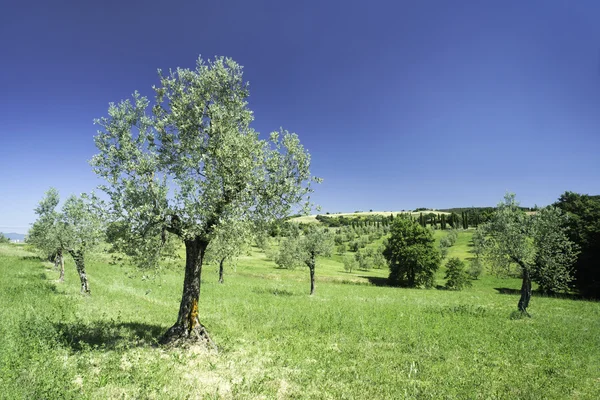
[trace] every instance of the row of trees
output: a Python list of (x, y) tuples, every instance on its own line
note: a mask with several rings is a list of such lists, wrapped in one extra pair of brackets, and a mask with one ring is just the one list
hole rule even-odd
[(101, 204), (96, 197), (87, 195), (71, 196), (65, 201), (61, 209), (57, 209), (60, 200), (58, 191), (54, 188), (50, 188), (35, 210), (38, 218), (31, 228), (28, 235), (28, 242), (32, 244), (44, 252), (47, 257), (55, 261), (55, 265), (60, 266), (60, 281), (64, 281), (64, 256), (67, 252), (74, 261), (80, 280), (82, 293), (90, 294), (90, 287), (86, 271), (85, 261), (87, 254), (97, 246), (103, 238), (103, 224), (102, 215), (96, 208)]

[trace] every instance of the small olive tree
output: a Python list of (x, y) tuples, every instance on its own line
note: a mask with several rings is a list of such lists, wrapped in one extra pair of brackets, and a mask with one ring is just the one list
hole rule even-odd
[(251, 239), (251, 228), (238, 221), (228, 221), (217, 228), (211, 241), (207, 249), (207, 259), (212, 260), (218, 264), (219, 268), (219, 283), (224, 283), (224, 265), (225, 261), (231, 262), (241, 255), (245, 247)]
[(569, 240), (566, 234), (565, 224), (565, 217), (560, 210), (550, 206), (540, 210), (533, 216), (528, 216), (519, 206), (514, 194), (508, 193), (493, 214), (489, 223), (483, 226), (483, 231), (486, 235), (486, 242), (485, 251), (494, 268), (499, 271), (509, 271), (514, 264), (518, 267), (522, 277), (521, 294), (518, 304), (518, 310), (526, 315), (532, 292), (532, 281), (538, 282), (542, 288), (557, 290), (565, 290), (572, 277), (571, 266), (575, 262), (578, 251), (576, 245)]
[(99, 152), (91, 161), (94, 171), (107, 181), (102, 187), (111, 199), (111, 213), (114, 219), (127, 222), (133, 231), (143, 238), (157, 237), (168, 230), (185, 244), (186, 256), (182, 295), (176, 323), (163, 335), (162, 343), (179, 343), (190, 340), (212, 341), (198, 316), (202, 268), (206, 250), (221, 226), (229, 221), (253, 222), (262, 221), (269, 222), (287, 215), (298, 205), (303, 213), (311, 207), (306, 195), (311, 192), (310, 183), (316, 181), (309, 173), (310, 157), (296, 135), (283, 131), (271, 133), (269, 140), (262, 140), (252, 128), (253, 114), (247, 105), (248, 85), (243, 79), (241, 66), (231, 59), (218, 58), (207, 63), (199, 59), (194, 70), (179, 68), (164, 76), (159, 70), (160, 85), (154, 87), (155, 95), (152, 107), (148, 99), (135, 92), (133, 99), (110, 105), (107, 116), (95, 122), (101, 127), (95, 140)]
[(55, 268), (59, 267), (59, 282), (64, 282), (64, 248), (61, 241), (61, 227), (59, 224), (59, 212), (55, 210), (59, 203), (60, 199), (58, 190), (51, 187), (45, 194), (34, 211), (38, 217), (29, 230), (27, 237), (28, 242), (42, 252), (47, 259), (53, 260), (55, 264)]
[(304, 234), (297, 236), (290, 236), (281, 242), (278, 256), (276, 260), (277, 265), (281, 268), (292, 269), (302, 266), (307, 266), (309, 269), (311, 288), (310, 289), (310, 295), (313, 295), (315, 290), (315, 275), (317, 256), (330, 256), (334, 248), (334, 243), (332, 235), (325, 230), (312, 226), (308, 226)]
[(300, 258), (309, 269), (310, 277), (310, 295), (313, 295), (315, 291), (315, 273), (317, 256), (330, 256), (333, 250), (333, 241), (330, 234), (322, 229), (311, 227), (307, 233), (302, 237), (300, 239), (300, 244), (299, 248), (300, 252)]

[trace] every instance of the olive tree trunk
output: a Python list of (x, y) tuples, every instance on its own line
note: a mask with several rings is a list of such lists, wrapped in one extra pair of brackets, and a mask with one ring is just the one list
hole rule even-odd
[(215, 347), (204, 326), (200, 323), (198, 315), (198, 304), (200, 293), (201, 274), (204, 255), (209, 242), (197, 237), (195, 239), (185, 240), (186, 256), (185, 275), (184, 277), (183, 290), (177, 321), (163, 336), (160, 341), (163, 344), (168, 344), (175, 345), (186, 342), (193, 342), (202, 341)]
[(223, 273), (224, 275), (224, 264), (225, 258), (223, 258), (220, 260), (219, 271), (219, 283), (223, 284), (224, 282)]
[(315, 265), (316, 263), (314, 257), (311, 257), (307, 262), (307, 266), (309, 267), (310, 277), (310, 293), (311, 297), (314, 293), (315, 289)]
[(522, 272), (523, 278), (522, 276), (521, 296), (518, 305), (518, 309), (523, 313), (527, 314), (527, 308), (529, 304), (532, 293), (532, 284), (528, 268), (522, 268)]
[(76, 268), (80, 278), (81, 286), (81, 294), (91, 294), (90, 289), (85, 268), (84, 255), (82, 250), (69, 250), (69, 254), (71, 255), (74, 260)]

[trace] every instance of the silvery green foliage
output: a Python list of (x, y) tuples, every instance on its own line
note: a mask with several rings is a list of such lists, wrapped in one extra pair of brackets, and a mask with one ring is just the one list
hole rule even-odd
[(281, 241), (278, 255), (275, 261), (280, 268), (291, 269), (305, 265), (310, 266), (309, 264), (314, 263), (317, 256), (324, 256), (328, 257), (332, 254), (334, 246), (332, 235), (324, 230), (310, 226), (305, 234), (297, 236), (290, 236)]
[(207, 249), (207, 258), (212, 261), (218, 263), (223, 260), (233, 261), (240, 256), (252, 238), (252, 228), (250, 224), (237, 220), (225, 221), (216, 228), (211, 241)]
[(300, 236), (289, 236), (282, 240), (279, 247), (279, 251), (275, 260), (275, 262), (279, 268), (288, 269), (294, 269), (303, 265), (304, 265), (304, 254), (301, 247), (301, 240)]
[(354, 269), (358, 268), (358, 261), (357, 261), (355, 256), (349, 255), (345, 255), (343, 258), (343, 262), (344, 268), (346, 272), (351, 273)]
[(506, 274), (510, 273), (511, 269), (515, 264), (522, 269), (530, 271), (535, 262), (535, 245), (532, 233), (532, 219), (526, 215), (524, 211), (519, 208), (519, 204), (515, 198), (515, 194), (507, 193), (504, 198), (504, 201), (498, 204), (497, 208), (489, 222), (481, 227), (487, 238), (486, 255), (490, 261), (493, 272), (497, 274)]
[(59, 222), (61, 226), (61, 231), (60, 240), (64, 248), (69, 251), (80, 251), (85, 252), (92, 249), (100, 243), (105, 236), (105, 226), (102, 218), (102, 214), (99, 212), (100, 204), (99, 200), (93, 195), (82, 194), (81, 196), (70, 196), (65, 202), (60, 213)]
[(44, 198), (40, 202), (34, 211), (38, 217), (30, 229), (27, 236), (27, 241), (42, 252), (45, 257), (49, 257), (56, 253), (61, 247), (60, 237), (61, 235), (61, 225), (59, 225), (59, 213), (56, 209), (60, 200), (58, 190), (51, 187), (45, 194)]
[(165, 229), (185, 240), (200, 238), (209, 242), (219, 227), (230, 221), (239, 221), (244, 224), (258, 220), (270, 220), (288, 214), (293, 206), (302, 203), (303, 211), (310, 209), (309, 196), (311, 182), (318, 181), (309, 174), (310, 157), (295, 135), (283, 130), (271, 134), (269, 140), (262, 140), (250, 126), (254, 116), (247, 106), (248, 84), (242, 80), (242, 68), (231, 59), (217, 58), (206, 63), (199, 58), (195, 70), (179, 68), (164, 75), (159, 71), (160, 85), (154, 88), (156, 95), (151, 110), (149, 100), (135, 92), (132, 99), (109, 105), (108, 116), (95, 121), (101, 128), (94, 140), (99, 151), (91, 161), (94, 171), (108, 182), (101, 187), (112, 199), (111, 215), (114, 220), (126, 221), (131, 232), (141, 238), (157, 236)]
[(51, 254), (60, 249), (67, 251), (86, 251), (96, 246), (103, 239), (103, 222), (99, 211), (100, 201), (93, 195), (70, 196), (63, 205), (60, 211), (55, 210), (60, 200), (58, 191), (54, 188), (50, 188), (35, 210), (38, 218), (34, 223), (28, 234), (29, 242), (47, 254)]
[(300, 247), (302, 251), (301, 256), (305, 263), (315, 259), (316, 256), (330, 257), (333, 251), (334, 245), (332, 236), (328, 231), (312, 226), (310, 226), (307, 233), (300, 238)]
[(572, 264), (576, 261), (577, 251), (576, 245), (569, 240), (564, 226), (566, 216), (558, 209), (550, 206), (539, 210), (535, 215), (529, 216), (519, 208), (514, 194), (507, 194), (503, 202), (499, 204), (489, 223), (484, 226), (483, 233), (487, 234), (485, 238), (485, 252), (496, 272), (506, 273), (510, 271), (512, 265), (517, 265), (521, 270), (529, 273), (533, 281), (537, 283), (542, 291), (551, 292), (567, 290), (568, 284), (572, 279)]

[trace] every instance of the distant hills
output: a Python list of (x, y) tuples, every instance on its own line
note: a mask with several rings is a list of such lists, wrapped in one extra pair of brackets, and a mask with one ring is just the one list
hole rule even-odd
[(24, 241), (26, 235), (12, 232), (13, 233), (8, 233), (0, 232), (1, 234), (11, 240), (15, 240)]

